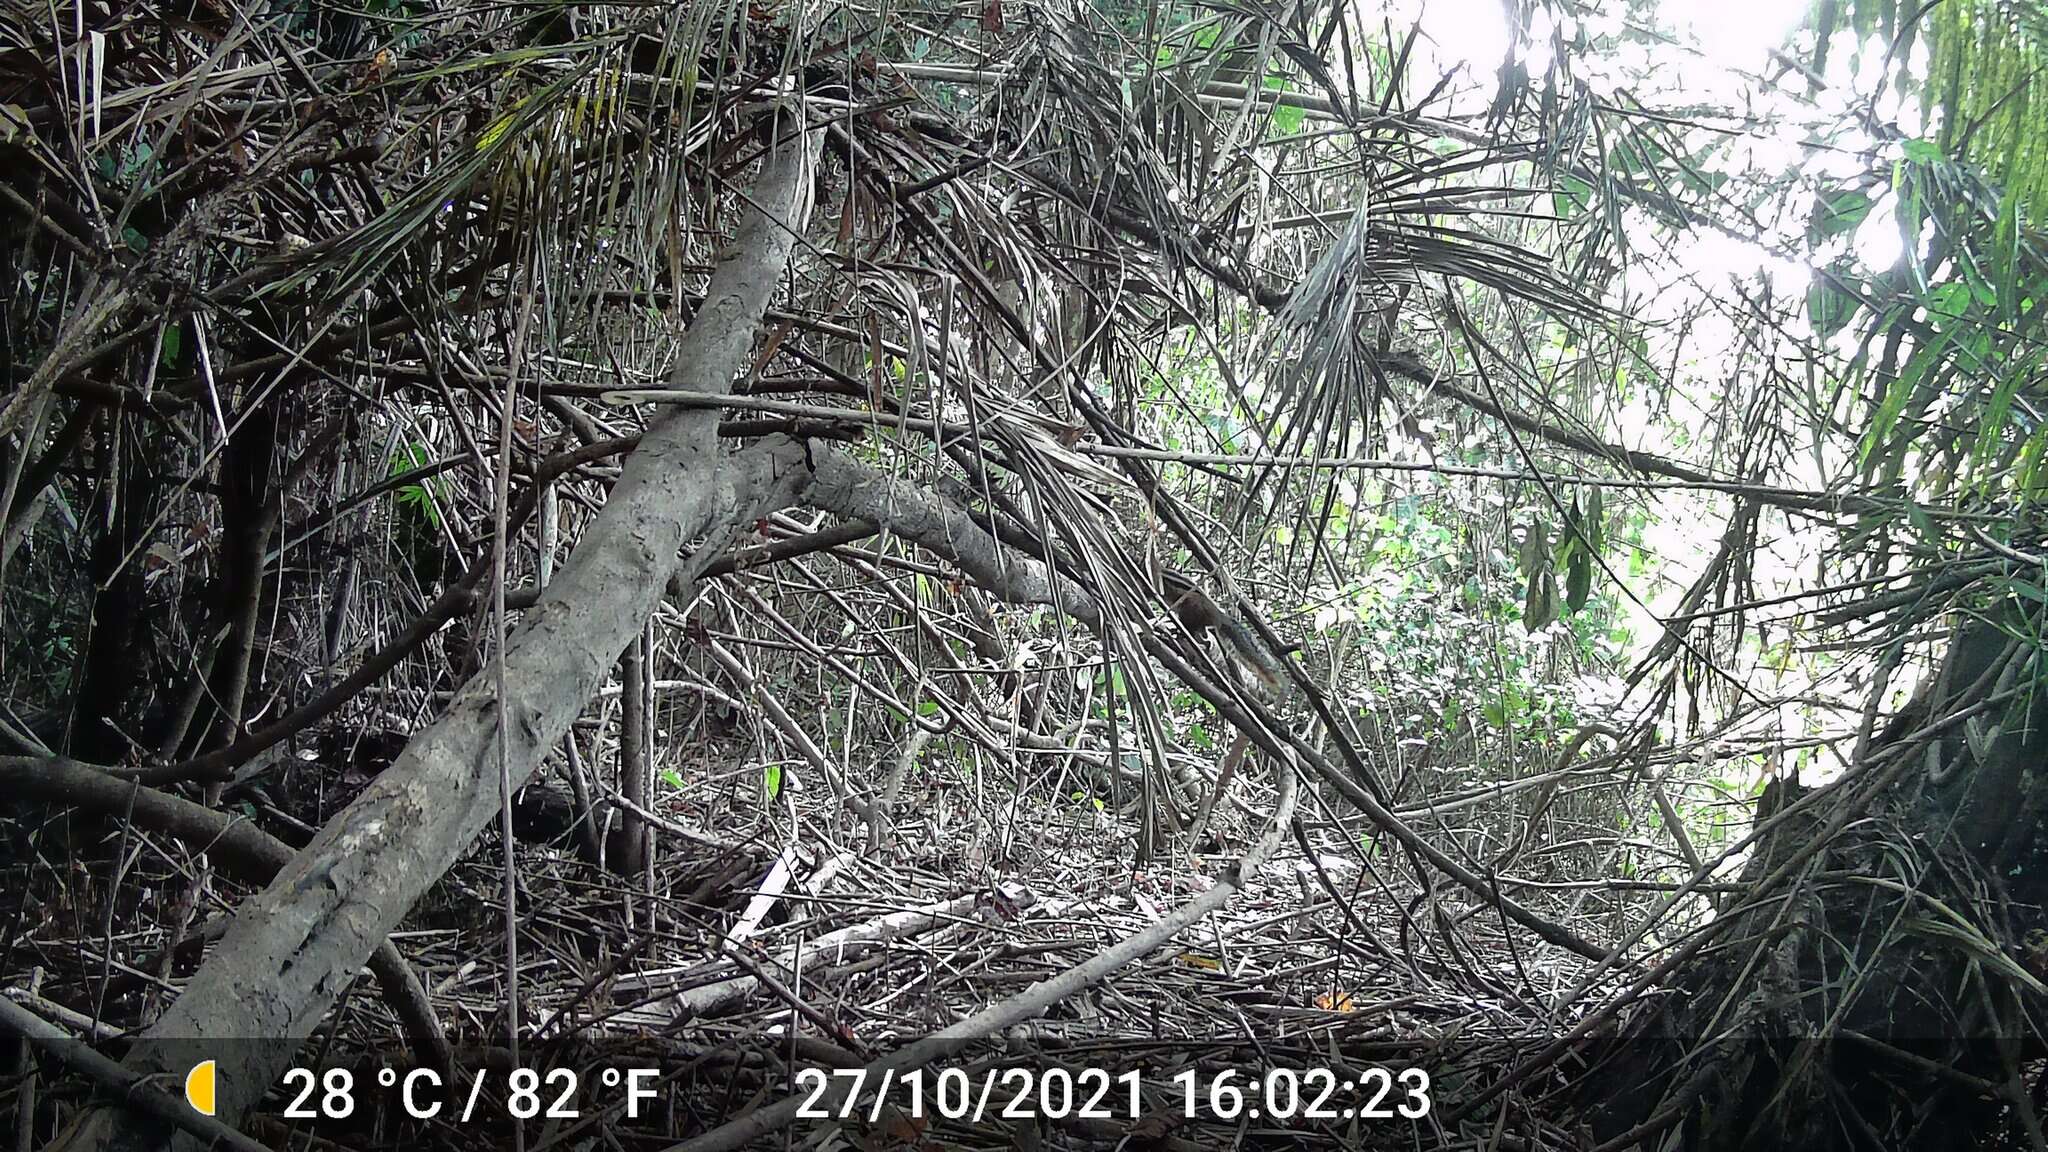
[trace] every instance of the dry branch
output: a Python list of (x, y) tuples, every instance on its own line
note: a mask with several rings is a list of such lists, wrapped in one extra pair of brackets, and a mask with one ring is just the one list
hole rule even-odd
[[(0, 769), (10, 786), (10, 800), (73, 805), (100, 813), (125, 816), (146, 827), (177, 837), (196, 848), (218, 856), (230, 871), (251, 882), (267, 882), (292, 861), (293, 849), (247, 821), (120, 778), (69, 758), (0, 758)], [(378, 980), (387, 1002), (405, 1025), (410, 1042), (422, 1059), (445, 1071), (453, 1066), (452, 1051), (422, 983), (393, 943), (388, 939), (379, 941), (366, 964)]]
[[(893, 942), (914, 937), (968, 916), (983, 898), (983, 893), (971, 892), (951, 899), (900, 911), (836, 930), (782, 951), (773, 961), (782, 970), (800, 974), (818, 963), (841, 964), (857, 960)], [(664, 1004), (669, 1011), (621, 1014), (607, 1022), (616, 1025), (630, 1021), (664, 1026), (729, 1009), (749, 997), (760, 985), (753, 975), (736, 975), (710, 983), (685, 988)], [(1034, 893), (1017, 884), (1003, 886), (1002, 896), (1019, 908), (1029, 908), (1037, 901)], [(679, 984), (691, 980), (695, 972), (678, 972), (662, 978)]]
[[(205, 1141), (207, 1147), (224, 1147), (243, 1152), (268, 1152), (265, 1146), (214, 1118), (202, 1115), (160, 1088), (151, 1079), (122, 1067), (6, 998), (0, 996), (0, 1029), (12, 1032), (120, 1094), (129, 1104), (168, 1126), (184, 1130)], [(82, 1130), (86, 1122), (82, 1120), (74, 1132)]]
[[(1018, 995), (994, 1005), (870, 1064), (863, 1084), (882, 1084), (883, 1073), (921, 1067), (952, 1053), (963, 1043), (987, 1038), (1032, 1017), (1145, 956), (1225, 905), (1277, 844), (1292, 819), (1298, 789), (1293, 771), (1282, 771), (1275, 816), (1257, 844), (1211, 887), (1139, 932), (1058, 975), (1031, 985)], [(670, 1149), (666, 1152), (732, 1152), (792, 1123), (804, 1098), (796, 1095), (738, 1118)], [(835, 1076), (818, 1102), (830, 1112), (845, 1098), (850, 1081)]]

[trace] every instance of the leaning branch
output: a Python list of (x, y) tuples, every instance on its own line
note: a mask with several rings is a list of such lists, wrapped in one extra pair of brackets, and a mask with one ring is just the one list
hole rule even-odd
[(819, 441), (810, 442), (815, 471), (805, 499), (811, 505), (857, 521), (884, 526), (891, 533), (953, 560), (978, 584), (1008, 604), (1046, 604), (1085, 624), (1096, 625), (1103, 619), (1100, 603), (1090, 591), (1054, 569), (1003, 544), (976, 522), (969, 513), (915, 485), (885, 473)]
[[(327, 825), (268, 888), (245, 903), (223, 940), (126, 1063), (134, 1071), (173, 1071), (177, 1038), (270, 1037), (281, 1043), (232, 1047), (220, 1061), (217, 1108), (229, 1123), (253, 1106), (326, 1014), (366, 957), (499, 812), (498, 754), (502, 746), (517, 789), (564, 734), (631, 638), (646, 624), (680, 562), (679, 546), (708, 530), (788, 503), (805, 471), (802, 446), (776, 436), (731, 457), (720, 450), (715, 412), (678, 409), (655, 418), (604, 505), (543, 596), (509, 637), (502, 655), (502, 696), (492, 674), (472, 677), (440, 718), (414, 735), (397, 761)], [(756, 332), (804, 227), (819, 139), (806, 131), (782, 142), (763, 164), (747, 218), (714, 273), (702, 308), (682, 337), (670, 381), (676, 389), (726, 389), (749, 361)], [(126, 1134), (147, 1140), (140, 1126)]]

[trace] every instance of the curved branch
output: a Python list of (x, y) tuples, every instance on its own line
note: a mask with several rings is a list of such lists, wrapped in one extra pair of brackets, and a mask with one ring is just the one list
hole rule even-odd
[[(142, 826), (174, 837), (218, 857), (229, 871), (252, 883), (266, 883), (288, 864), (295, 853), (290, 847), (248, 822), (67, 758), (0, 757), (0, 769), (10, 786), (5, 796), (13, 803), (43, 802), (75, 806), (108, 815), (127, 816)], [(387, 937), (379, 943), (367, 962), (383, 991), (385, 1000), (403, 1022), (416, 1053), (446, 1073), (454, 1067), (452, 1051), (423, 985), (396, 946)]]
[(872, 523), (955, 561), (975, 582), (1009, 604), (1047, 604), (1084, 623), (1094, 625), (1102, 620), (1101, 606), (1095, 595), (1068, 577), (998, 541), (966, 511), (913, 484), (890, 475), (816, 439), (809, 444), (815, 473), (804, 497), (811, 505), (852, 519)]

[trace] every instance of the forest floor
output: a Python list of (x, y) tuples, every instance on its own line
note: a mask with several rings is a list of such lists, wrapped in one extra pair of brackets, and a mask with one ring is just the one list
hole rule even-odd
[[(1136, 824), (1056, 768), (1028, 787), (933, 774), (911, 783), (883, 846), (818, 783), (789, 784), (764, 806), (756, 768), (700, 765), (669, 770), (657, 804), (655, 864), (639, 879), (603, 872), (561, 845), (519, 844), (518, 1000), (525, 1067), (592, 1066), (640, 1053), (662, 1068), (690, 1070), (658, 1137), (683, 1137), (789, 1091), (778, 1052), (815, 1065), (855, 1067), (1015, 996), (1157, 923), (1236, 868), (1245, 844), (1270, 822), (1271, 780), (1241, 778), (1213, 816), (1206, 854), (1178, 853), (1135, 864)], [(1446, 891), (1422, 892), (1371, 843), (1347, 853), (1329, 810), (1316, 807), (1271, 851), (1228, 905), (1159, 948), (981, 1045), (1021, 1067), (1142, 1071), (1148, 1103), (1162, 1106), (1152, 1134), (1209, 1146), (1255, 1130), (1245, 1114), (1207, 1134), (1179, 1114), (1175, 1076), (1195, 1069), (1199, 1095), (1221, 1070), (1330, 1069), (1340, 1083), (1365, 1083), (1363, 1061), (1427, 1069), (1440, 1096), (1490, 1086), (1563, 1025), (1548, 1010), (1577, 971), (1515, 942), (1492, 911)], [(224, 879), (209, 876), (207, 929), (180, 930), (180, 905), (202, 863), (178, 845), (113, 825), (101, 830), (120, 851), (119, 916), (98, 895), (111, 889), (52, 866), (53, 854), (21, 856), (7, 890), (27, 899), (11, 913), (35, 927), (15, 954), (41, 970), (4, 973), (11, 994), (34, 985), (45, 1014), (60, 1009), (82, 1033), (109, 1040), (150, 1021), (199, 957), (191, 941), (218, 933)], [(489, 836), (420, 904), (394, 939), (417, 971), (461, 1064), (508, 1065), (502, 851)], [(360, 980), (323, 1051), (402, 1061), (402, 1021)], [(945, 1129), (963, 1146), (1016, 1143), (1009, 1120), (870, 1135), (866, 1147), (922, 1146)], [(1377, 1120), (1295, 1118), (1274, 1130), (1293, 1142), (1354, 1146)], [(1120, 1112), (1113, 1119), (1070, 1117), (1065, 1138), (1097, 1143), (1140, 1130)], [(361, 1147), (389, 1146), (404, 1126), (363, 1131)], [(327, 779), (329, 814), (351, 783)], [(1403, 1090), (1390, 1082), (1379, 1110), (1393, 1110)], [(253, 809), (259, 822), (284, 835), (276, 814)], [(294, 814), (313, 827), (323, 812)]]

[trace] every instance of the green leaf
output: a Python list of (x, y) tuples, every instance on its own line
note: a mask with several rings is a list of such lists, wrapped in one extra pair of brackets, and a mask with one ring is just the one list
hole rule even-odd
[[(410, 510), (424, 517), (431, 527), (440, 527), (436, 500), (432, 497), (441, 491), (438, 480), (428, 480), (438, 486), (432, 494), (424, 483), (406, 485), (396, 490), (393, 498), (399, 506)], [(394, 476), (428, 465), (431, 461), (426, 445), (408, 442), (400, 452), (394, 454), (388, 474)]]
[(1972, 460), (1979, 468), (1988, 465), (1994, 458), (2012, 417), (2012, 403), (2020, 382), (2018, 374), (2006, 373), (1999, 379), (1978, 420), (1978, 437), (1972, 452)]
[(1966, 280), (1949, 281), (1933, 286), (1923, 298), (1931, 319), (1937, 328), (1946, 328), (1954, 321), (1968, 316), (1977, 294), (1967, 281), (1967, 277), (1975, 273), (1966, 273)]
[(1940, 362), (1952, 339), (1945, 333), (1933, 342), (1915, 353), (1892, 383), (1872, 420), (1860, 453), (1859, 467), (1868, 469), (1878, 448), (1887, 443), (1909, 400), (1928, 371)]
[[(1964, 279), (1970, 290), (1971, 299), (1987, 308), (1995, 307), (1998, 300), (1998, 293), (1984, 277), (1973, 265), (1966, 264), (1961, 268)], [(2007, 197), (2007, 202), (2011, 203), (2011, 198)]]
[(1530, 578), (1525, 598), (1524, 611), (1524, 627), (1531, 633), (1541, 630), (1558, 618), (1558, 600), (1555, 579), (1548, 567)]
[(2037, 603), (2048, 602), (2048, 592), (2026, 581), (2014, 580), (2008, 580), (2003, 582), (2006, 591)]
[(1816, 238), (1830, 237), (1853, 231), (1860, 226), (1871, 210), (1872, 202), (1869, 196), (1860, 191), (1851, 189), (1823, 197), (1811, 225), (1811, 234)]
[(768, 799), (772, 801), (779, 797), (783, 782), (783, 771), (780, 763), (771, 761), (764, 766), (764, 784)]
[(1567, 572), (1566, 595), (1566, 611), (1576, 614), (1583, 609), (1588, 600), (1592, 582), (1593, 564), (1591, 555), (1583, 549), (1575, 552)]
[(1908, 501), (1905, 506), (1908, 520), (1927, 542), (1938, 545), (1942, 536), (1936, 530), (1924, 507), (1916, 501)]
[(1823, 338), (1829, 337), (1847, 325), (1861, 306), (1861, 300), (1825, 278), (1816, 278), (1807, 292), (1807, 308), (1809, 321), (1816, 335)]
[[(1306, 115), (1306, 110), (1300, 107), (1277, 102), (1272, 107), (1273, 124), (1280, 135), (1295, 135), (1301, 131)], [(1285, 76), (1268, 74), (1264, 81), (1264, 87), (1269, 91), (1284, 93), (1292, 90), (1292, 85)]]
[(678, 772), (671, 768), (663, 770), (660, 774), (661, 779), (673, 789), (679, 791), (685, 790), (685, 782)]
[(1523, 576), (1533, 578), (1549, 571), (1551, 562), (1548, 524), (1539, 516), (1527, 530), (1520, 553), (1520, 568)]
[(1569, 219), (1588, 210), (1593, 202), (1593, 186), (1587, 181), (1568, 174), (1561, 174), (1552, 192), (1553, 213), (1561, 219)]
[(1577, 553), (1583, 550), (1581, 519), (1582, 515), (1578, 499), (1574, 494), (1571, 504), (1564, 509), (1565, 523), (1559, 534), (1555, 555), (1555, 566), (1569, 566)]

